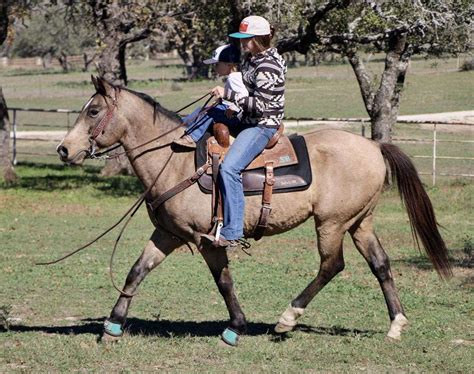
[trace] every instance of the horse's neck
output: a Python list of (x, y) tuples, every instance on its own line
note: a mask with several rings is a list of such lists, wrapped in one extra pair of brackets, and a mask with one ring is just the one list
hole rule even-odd
[(127, 134), (124, 138), (122, 143), (126, 151), (130, 151), (128, 158), (133, 167), (136, 175), (147, 189), (155, 180), (159, 173), (160, 175), (154, 186), (152, 191), (153, 195), (158, 195), (175, 185), (192, 174), (194, 167), (192, 152), (173, 152), (170, 144), (173, 140), (181, 135), (182, 130), (178, 129), (146, 145), (135, 150), (133, 148), (145, 143), (180, 124), (160, 114), (155, 123), (152, 116), (145, 116), (149, 118), (138, 118), (134, 119), (133, 124), (128, 127)]

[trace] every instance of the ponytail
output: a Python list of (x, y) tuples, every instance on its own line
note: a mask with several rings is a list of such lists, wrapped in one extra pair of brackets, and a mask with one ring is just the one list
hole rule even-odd
[(253, 37), (253, 40), (259, 52), (262, 52), (268, 49), (272, 46), (272, 40), (274, 37), (276, 32), (275, 28), (271, 25), (270, 26), (270, 34), (266, 35), (258, 35)]

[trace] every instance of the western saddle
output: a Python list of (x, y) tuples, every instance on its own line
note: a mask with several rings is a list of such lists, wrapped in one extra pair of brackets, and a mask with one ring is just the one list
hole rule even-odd
[[(284, 127), (282, 123), (278, 130), (270, 140), (262, 153), (255, 158), (247, 167), (245, 170), (264, 168), (265, 172), (265, 177), (263, 185), (262, 202), (260, 217), (253, 236), (255, 240), (261, 239), (268, 225), (268, 222), (272, 208), (271, 201), (275, 182), (274, 173), (274, 168), (298, 164), (298, 159), (294, 149), (288, 137), (283, 135)], [(208, 159), (211, 165), (207, 172), (212, 174), (212, 204), (213, 220), (216, 225), (216, 239), (218, 239), (223, 220), (223, 213), (221, 197), (217, 182), (217, 178), (220, 164), (227, 153), (231, 144), (231, 138), (227, 126), (221, 123), (217, 123), (213, 125), (213, 135), (207, 141), (207, 145)], [(261, 183), (258, 187), (253, 185), (254, 189), (262, 188)]]

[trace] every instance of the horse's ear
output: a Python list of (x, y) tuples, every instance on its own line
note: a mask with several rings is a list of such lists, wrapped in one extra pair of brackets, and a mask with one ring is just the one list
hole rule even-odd
[(114, 87), (111, 84), (101, 77), (96, 77), (96, 89), (97, 93), (101, 94), (105, 96), (108, 95), (110, 96), (111, 92), (114, 91)]
[(98, 87), (97, 78), (92, 75), (91, 76), (91, 80), (95, 88), (96, 92), (98, 91)]

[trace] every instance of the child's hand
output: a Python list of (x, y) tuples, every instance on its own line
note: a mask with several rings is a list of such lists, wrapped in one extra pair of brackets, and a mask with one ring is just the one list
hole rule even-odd
[(219, 98), (223, 98), (224, 96), (224, 88), (220, 86), (216, 86), (211, 90), (211, 94), (216, 97)]
[(233, 110), (229, 108), (228, 107), (225, 111), (225, 114), (228, 119), (229, 119), (233, 118), (236, 112), (236, 111)]

